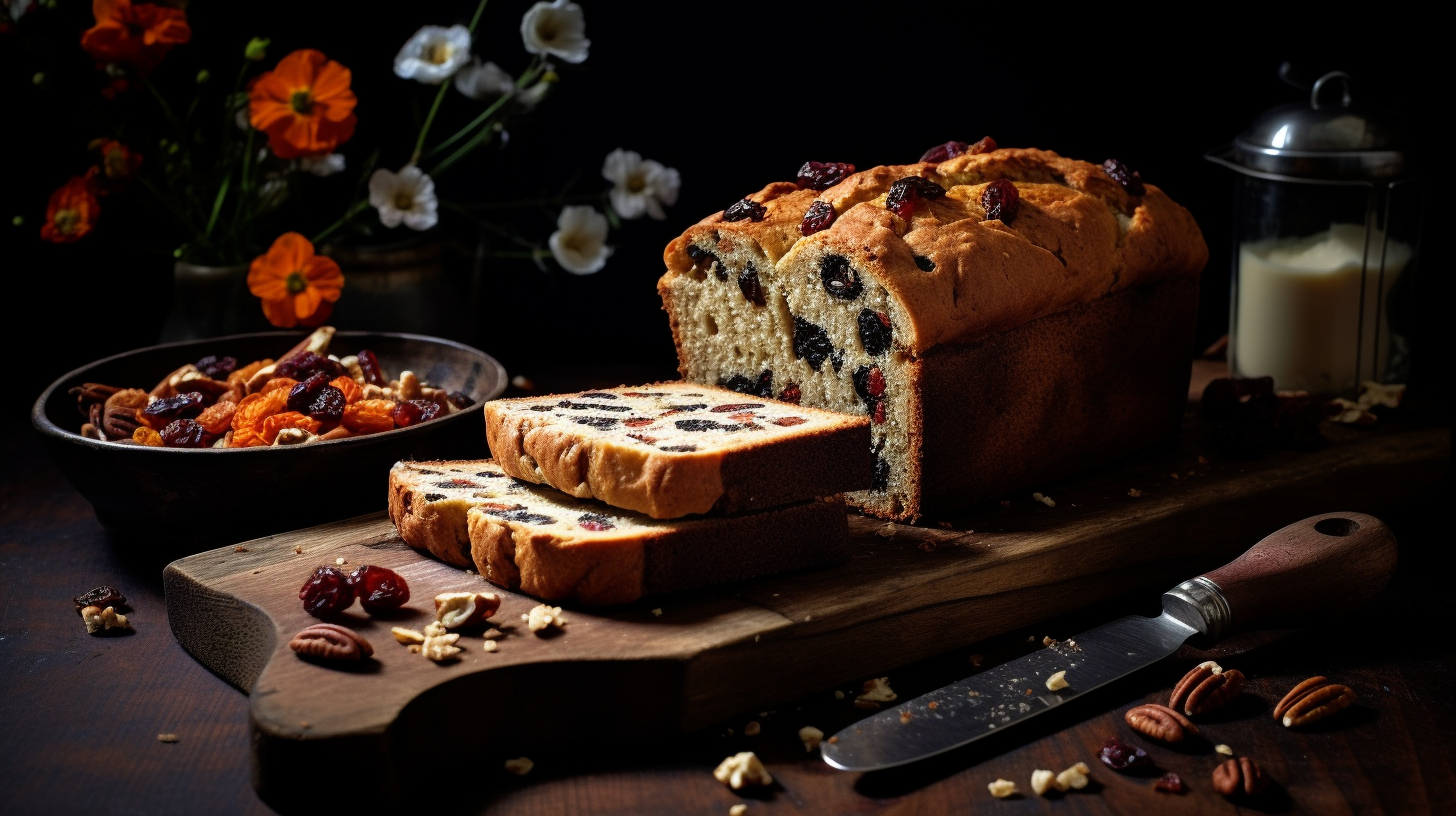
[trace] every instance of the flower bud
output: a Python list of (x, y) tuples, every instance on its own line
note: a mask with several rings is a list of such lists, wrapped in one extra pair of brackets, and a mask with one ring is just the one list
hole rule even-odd
[(267, 56), (267, 49), (271, 43), (270, 38), (263, 38), (255, 37), (250, 40), (245, 48), (245, 58), (255, 62), (264, 60)]
[(199, 71), (196, 77), (196, 84), (201, 85), (205, 85), (210, 79), (210, 72), (205, 69)]
[(25, 221), (24, 217), (20, 215), (15, 215), (11, 220), (12, 226), (17, 227), (21, 227), (24, 225)]
[(37, 72), (32, 76), (32, 83), (38, 86), (43, 84), (46, 78), (44, 74), (45, 73)]

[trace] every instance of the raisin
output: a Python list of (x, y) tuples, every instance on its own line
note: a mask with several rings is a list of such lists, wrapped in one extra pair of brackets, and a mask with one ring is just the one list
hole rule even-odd
[(689, 404), (667, 405), (668, 410), (663, 416), (674, 413), (698, 411), (708, 407), (707, 404), (698, 403), (700, 404)]
[(997, 144), (991, 137), (987, 136), (972, 145), (964, 142), (952, 141), (930, 148), (920, 158), (921, 162), (939, 163), (963, 154), (978, 154), (987, 152), (997, 149)]
[(288, 410), (305, 413), (317, 394), (329, 381), (328, 375), (323, 372), (317, 372), (295, 384), (289, 391), (286, 404)]
[(457, 478), (435, 483), (435, 486), (445, 489), (468, 489), (481, 487), (476, 483), (467, 479)]
[(556, 524), (556, 519), (543, 514), (530, 512), (526, 509), (498, 510), (486, 510), (487, 514), (511, 521), (515, 521), (527, 524), (546, 525)]
[(705, 271), (710, 267), (719, 281), (726, 281), (727, 277), (726, 267), (716, 255), (695, 245), (689, 245), (686, 251), (693, 262), (694, 268), (703, 267)]
[(431, 493), (427, 493), (424, 498), (428, 502), (435, 502), (447, 498), (447, 496), (443, 494)]
[(801, 222), (800, 229), (801, 234), (806, 237), (826, 229), (831, 226), (838, 216), (832, 205), (824, 201), (815, 201), (808, 208)]
[(620, 421), (616, 418), (610, 417), (599, 417), (587, 416), (573, 418), (576, 423), (599, 429), (609, 429), (614, 427)]
[(199, 360), (195, 365), (200, 371), (210, 378), (215, 379), (224, 379), (236, 369), (238, 362), (236, 358), (229, 356), (218, 357), (210, 355)]
[(714, 413), (727, 413), (762, 408), (765, 406), (760, 403), (735, 403), (716, 406), (710, 410)]
[(819, 371), (824, 362), (835, 350), (824, 329), (802, 318), (795, 316), (794, 324), (793, 348), (796, 358), (805, 359), (814, 371)]
[(358, 362), (366, 384), (384, 386), (386, 382), (377, 357), (371, 350), (363, 349), (357, 353)]
[(633, 409), (629, 406), (595, 404), (597, 403), (572, 402), (565, 400), (559, 401), (556, 407), (571, 410), (599, 410), (615, 412), (629, 412)]
[(197, 392), (188, 392), (170, 397), (156, 399), (149, 403), (141, 412), (147, 416), (157, 419), (165, 419), (192, 418), (200, 414), (203, 409), (204, 396)]
[(886, 207), (900, 217), (908, 219), (913, 213), (918, 200), (944, 197), (945, 189), (931, 180), (915, 176), (901, 178), (891, 185), (886, 201)]
[(989, 183), (984, 189), (981, 198), (981, 205), (985, 209), (987, 219), (998, 219), (1005, 223), (1009, 223), (1014, 220), (1019, 210), (1019, 192), (1011, 181), (1004, 179), (999, 179)]
[(914, 255), (912, 257), (917, 267), (925, 272), (933, 272), (936, 268), (935, 262), (926, 256)]
[(447, 394), (447, 398), (456, 408), (461, 409), (469, 408), (475, 404), (475, 400), (461, 391), (452, 391)]
[(845, 355), (843, 349), (835, 349), (830, 356), (830, 361), (835, 373), (838, 374), (841, 370), (845, 360)]
[(504, 474), (491, 471), (483, 471), (475, 473), (475, 476), (483, 478), (504, 478)]
[(1186, 791), (1186, 787), (1179, 776), (1175, 773), (1170, 772), (1165, 774), (1156, 781), (1153, 786), (1156, 791), (1178, 794), (1182, 794)]
[(755, 266), (750, 261), (738, 277), (738, 285), (745, 298), (754, 305), (762, 307), (766, 305), (766, 298)]
[(606, 392), (586, 392), (578, 395), (578, 398), (587, 399), (587, 398), (596, 399), (601, 399), (614, 400), (619, 399), (618, 395)]
[(796, 405), (800, 404), (802, 397), (801, 389), (797, 383), (789, 382), (780, 393), (778, 399), (781, 401)]
[(820, 162), (808, 161), (797, 172), (796, 183), (800, 189), (807, 189), (824, 190), (837, 184), (849, 175), (855, 172), (855, 165), (841, 162)]
[(723, 220), (729, 222), (733, 222), (746, 219), (755, 222), (761, 222), (766, 215), (766, 209), (764, 205), (745, 198), (733, 204), (724, 211)]
[(1146, 751), (1141, 748), (1125, 743), (1115, 737), (1107, 740), (1099, 753), (1099, 759), (1111, 769), (1120, 771), (1145, 766), (1150, 766), (1152, 762)]
[(397, 609), (410, 600), (410, 589), (405, 579), (393, 570), (371, 565), (361, 565), (348, 576), (348, 584), (354, 591), (366, 611), (372, 613)]
[(887, 491), (889, 483), (890, 469), (888, 461), (884, 459), (880, 453), (876, 451), (872, 474), (872, 489), (876, 491), (883, 492)]
[[(772, 383), (773, 375), (771, 370), (765, 369), (759, 376), (757, 380), (751, 380), (746, 376), (738, 374), (718, 382), (720, 386), (739, 393), (766, 398), (772, 398), (773, 392)], [(671, 406), (677, 408), (680, 406)]]
[(415, 401), (401, 401), (395, 405), (391, 413), (394, 424), (398, 427), (409, 427), (423, 421), (422, 416), (423, 412)]
[(676, 427), (681, 430), (694, 432), (717, 431), (729, 431), (738, 430), (739, 426), (731, 424), (722, 424), (712, 420), (702, 419), (675, 420)]
[(693, 452), (697, 451), (697, 446), (693, 445), (670, 445), (661, 447), (660, 450), (668, 452)]
[(886, 314), (866, 308), (861, 311), (858, 317), (859, 336), (866, 352), (872, 356), (879, 356), (889, 349), (892, 339), (891, 322)]
[(110, 586), (102, 585), (72, 599), (78, 611), (87, 606), (95, 606), (103, 608), (110, 606), (120, 609), (126, 607), (127, 603), (125, 596), (116, 589)]
[(867, 402), (881, 398), (885, 391), (885, 380), (879, 367), (861, 366), (852, 373), (852, 381), (857, 395)]
[(577, 520), (579, 525), (583, 528), (590, 531), (597, 532), (612, 530), (615, 526), (610, 519), (610, 517), (597, 513), (584, 513)]
[(355, 597), (354, 589), (343, 572), (333, 566), (320, 566), (310, 576), (300, 590), (299, 597), (303, 602), (304, 609), (311, 615), (322, 618), (336, 615), (351, 606)]
[(209, 436), (204, 428), (193, 419), (180, 419), (170, 422), (160, 433), (165, 447), (186, 448), (201, 448), (210, 445)]
[(543, 405), (535, 405), (529, 406), (529, 410), (540, 412), (548, 412), (553, 410), (557, 406)]
[(318, 392), (303, 412), (312, 418), (326, 424), (337, 424), (341, 421), (347, 401), (344, 391), (331, 385), (324, 385)]
[(273, 378), (289, 378), (301, 381), (306, 379), (317, 368), (318, 362), (321, 358), (316, 353), (309, 351), (303, 351), (278, 363), (275, 367)]
[(1145, 189), (1139, 173), (1132, 170), (1120, 161), (1116, 159), (1107, 159), (1102, 165), (1103, 170), (1115, 181), (1124, 188), (1127, 193), (1134, 196), (1144, 195)]
[(852, 268), (848, 259), (843, 256), (831, 254), (824, 257), (820, 263), (820, 277), (826, 292), (832, 297), (840, 300), (851, 301), (859, 297), (863, 290), (863, 285), (857, 272)]

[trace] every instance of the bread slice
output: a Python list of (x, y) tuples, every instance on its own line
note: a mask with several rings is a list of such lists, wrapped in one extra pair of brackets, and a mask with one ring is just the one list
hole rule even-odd
[[(489, 581), (548, 600), (595, 605), (626, 603), (650, 594), (666, 593), (847, 560), (847, 511), (841, 499), (817, 500), (755, 514), (679, 520), (658, 520), (510, 478), (494, 461), (400, 462), (390, 471), (390, 513), (404, 541), (454, 564), (472, 565)], [(468, 530), (468, 548), (462, 548)]]
[(544, 397), (492, 401), (485, 406), (487, 439), (496, 460), (506, 473), (522, 480), (549, 485), (578, 498), (594, 498), (662, 520), (713, 511), (729, 514), (755, 511), (869, 487), (872, 479), (869, 418), (844, 415), (710, 386), (671, 382)]

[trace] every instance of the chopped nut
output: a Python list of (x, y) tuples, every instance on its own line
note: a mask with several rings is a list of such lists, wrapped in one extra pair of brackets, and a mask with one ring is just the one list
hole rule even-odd
[(663, 610), (660, 608), (655, 608), (650, 611), (655, 616), (659, 617), (663, 614)]
[(509, 759), (504, 762), (504, 769), (508, 772), (521, 777), (527, 774), (534, 768), (534, 762), (525, 756), (513, 759)]
[(174, 743), (178, 742), (178, 736), (173, 733), (159, 733), (157, 736), (158, 741), (164, 743)]
[(1056, 505), (1055, 501), (1048, 496), (1038, 492), (1033, 494), (1033, 499), (1049, 507), (1055, 507)]
[(304, 551), (301, 545), (296, 545), (292, 551), (296, 554), (303, 554)]
[(1228, 744), (1217, 744), (1214, 749), (1216, 753), (1228, 756), (1234, 756), (1234, 751)]
[(913, 718), (912, 713), (908, 710), (901, 710), (899, 713), (899, 717), (901, 724), (908, 724)]
[(1017, 786), (1013, 781), (999, 778), (987, 785), (991, 795), (997, 798), (1006, 798), (1019, 793)]
[(1059, 642), (1049, 636), (1044, 636), (1042, 643), (1044, 646), (1051, 647), (1055, 646)]
[(1055, 786), (1060, 790), (1064, 791), (1070, 788), (1079, 790), (1085, 788), (1089, 783), (1090, 768), (1084, 763), (1080, 762), (1058, 774), (1055, 780)]
[(500, 630), (495, 628), (490, 628), (481, 633), (481, 637), (487, 640), (492, 640), (498, 638), (504, 637), (504, 633)]
[(886, 523), (883, 526), (876, 530), (876, 534), (882, 537), (893, 538), (897, 531), (896, 526), (892, 523)]
[(729, 816), (744, 816), (747, 811), (747, 805), (742, 803), (731, 806), (728, 812)]
[(757, 736), (761, 731), (761, 726), (759, 722), (755, 721), (749, 721), (744, 728), (744, 734), (748, 736)]
[(714, 778), (735, 790), (739, 790), (750, 784), (767, 786), (773, 784), (773, 779), (754, 752), (741, 752), (724, 759), (713, 772)]
[(115, 629), (129, 630), (133, 628), (124, 614), (116, 613), (114, 606), (108, 606), (103, 609), (95, 606), (85, 606), (81, 611), (81, 615), (89, 634)]
[(242, 553), (250, 552), (248, 548), (240, 545), (235, 547), (235, 552)]
[(448, 630), (441, 624), (437, 621), (434, 621), (424, 627), (423, 633), (426, 638), (433, 637), (438, 637), (446, 634)]
[(1343, 398), (1335, 398), (1326, 403), (1326, 414), (1331, 421), (1347, 424), (1354, 424), (1367, 425), (1375, 423), (1378, 419), (1376, 415), (1368, 410), (1366, 406)]
[(551, 628), (563, 629), (568, 622), (560, 607), (554, 607), (544, 604), (532, 608), (529, 613), (522, 615), (522, 619), (527, 622), (529, 630), (538, 635)]
[(400, 373), (399, 380), (398, 394), (401, 401), (417, 400), (422, 398), (423, 394), (420, 382), (417, 376), (411, 371), (406, 370)]
[(1128, 491), (1127, 495), (1135, 498), (1140, 497), (1144, 494), (1142, 491), (1136, 488), (1132, 488)]
[(484, 624), (500, 607), (501, 599), (496, 593), (455, 592), (437, 595), (434, 599), (436, 621), (448, 629), (453, 629)]
[(404, 645), (415, 644), (423, 644), (426, 638), (424, 634), (417, 630), (400, 627), (392, 627), (391, 633), (396, 641)]
[(482, 645), (482, 650), (485, 652), (493, 652), (497, 651), (499, 644), (493, 640), (486, 640)]
[(855, 703), (857, 707), (868, 709), (878, 709), (881, 703), (892, 702), (898, 697), (889, 685), (887, 677), (870, 679), (863, 684), (863, 693), (856, 698)]
[(1406, 388), (1405, 384), (1386, 385), (1371, 381), (1365, 381), (1361, 383), (1358, 404), (1367, 408), (1379, 406), (1395, 409), (1401, 405)]
[(841, 690), (835, 690), (834, 695), (836, 700), (841, 700), (847, 695)]
[(824, 737), (822, 730), (812, 726), (805, 726), (799, 730), (798, 735), (805, 747), (806, 752), (810, 752), (820, 744)]
[(276, 446), (285, 446), (306, 444), (317, 440), (318, 436), (304, 429), (298, 428), (284, 428), (278, 432), (273, 443)]
[(1055, 691), (1070, 687), (1065, 678), (1066, 670), (1055, 672), (1047, 679), (1045, 685), (1048, 690)]
[(347, 564), (347, 560), (342, 557), (338, 557), (335, 562), (337, 566), (343, 566)]
[(454, 644), (459, 640), (460, 635), (456, 633), (450, 633), (436, 636), (427, 637), (421, 648), (422, 654), (427, 658), (435, 662), (445, 662), (456, 659), (463, 650)]
[(1039, 769), (1032, 772), (1031, 779), (1031, 789), (1038, 795), (1044, 795), (1056, 786), (1056, 775), (1052, 772), (1048, 770)]

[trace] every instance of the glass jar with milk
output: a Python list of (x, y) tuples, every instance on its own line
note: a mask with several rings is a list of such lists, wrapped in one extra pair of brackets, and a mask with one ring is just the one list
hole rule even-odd
[(1351, 106), (1348, 77), (1336, 71), (1315, 81), (1309, 104), (1285, 106), (1265, 113), (1230, 146), (1207, 157), (1238, 172), (1231, 306), (1229, 360), (1232, 374), (1243, 377), (1273, 376), (1276, 389), (1335, 395), (1354, 391), (1362, 381), (1404, 382), (1409, 372), (1410, 293), (1419, 244), (1420, 192), (1390, 127)]

